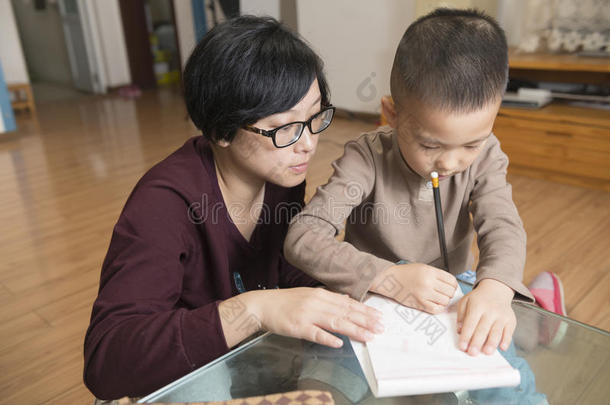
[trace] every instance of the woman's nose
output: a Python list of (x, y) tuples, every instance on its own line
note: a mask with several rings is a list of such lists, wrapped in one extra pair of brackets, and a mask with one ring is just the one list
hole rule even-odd
[(298, 140), (295, 145), (295, 152), (309, 152), (313, 150), (317, 144), (317, 140), (318, 136), (311, 134), (308, 128), (306, 127)]

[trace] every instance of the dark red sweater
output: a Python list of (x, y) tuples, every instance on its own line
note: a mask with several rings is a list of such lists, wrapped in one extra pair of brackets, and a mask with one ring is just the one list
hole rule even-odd
[(144, 175), (129, 197), (114, 229), (109, 249), (102, 268), (99, 293), (93, 307), (90, 325), (85, 338), (84, 351), (85, 358), (84, 379), (87, 386), (98, 398), (107, 399), (145, 395), (198, 368), (228, 351), (217, 310), (217, 303), (238, 294), (232, 273), (239, 272), (246, 290), (281, 287), (312, 286), (318, 283), (287, 263), (281, 253), (289, 220), (303, 205), (305, 183), (290, 189), (267, 183), (261, 216), (249, 242), (244, 239), (230, 219), (218, 185), (211, 148), (204, 137), (195, 137)]

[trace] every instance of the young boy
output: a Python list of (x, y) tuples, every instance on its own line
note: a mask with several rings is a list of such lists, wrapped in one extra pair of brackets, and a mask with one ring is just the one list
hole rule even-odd
[[(406, 31), (397, 50), (391, 75), (391, 98), (382, 99), (382, 110), (389, 124), (346, 144), (344, 155), (333, 164), (335, 171), (327, 184), (321, 187), (303, 211), (293, 219), (284, 247), (287, 260), (335, 290), (361, 300), (368, 291), (382, 294), (406, 305), (432, 313), (444, 311), (457, 287), (455, 275), (472, 267), (473, 261), (470, 247), (476, 230), (480, 255), (475, 286), (458, 304), (458, 346), (471, 355), (490, 354), (499, 346), (507, 350), (517, 321), (510, 304), (513, 297), (533, 301), (532, 293), (521, 283), (525, 258), (526, 236), (506, 179), (508, 160), (491, 130), (507, 83), (508, 69), (507, 43), (503, 31), (493, 19), (477, 11), (438, 9), (414, 22)], [(433, 171), (439, 172), (450, 272), (442, 270), (430, 176)], [(345, 239), (341, 242), (334, 238), (343, 228), (345, 222)], [(395, 264), (405, 259), (408, 264)]]

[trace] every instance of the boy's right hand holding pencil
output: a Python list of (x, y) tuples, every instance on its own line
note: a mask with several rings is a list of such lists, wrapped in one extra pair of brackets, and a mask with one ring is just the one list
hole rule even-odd
[(396, 264), (378, 275), (374, 280), (370, 291), (386, 296), (398, 302), (403, 305), (433, 314), (439, 313), (446, 309), (458, 286), (457, 279), (451, 274), (438, 268), (421, 263)]

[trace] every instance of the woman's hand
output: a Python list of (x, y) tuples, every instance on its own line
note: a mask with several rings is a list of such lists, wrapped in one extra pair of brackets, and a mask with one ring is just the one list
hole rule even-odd
[(392, 266), (377, 276), (372, 285), (371, 291), (391, 298), (403, 305), (433, 314), (439, 313), (446, 309), (458, 286), (456, 278), (446, 271), (421, 263), (409, 263)]
[(503, 350), (507, 350), (516, 326), (516, 318), (511, 306), (511, 302), (515, 292), (503, 283), (492, 279), (483, 279), (476, 288), (461, 299), (458, 305), (458, 312), (457, 317), (459, 338), (458, 347), (469, 354), (475, 356), (481, 351), (488, 355), (493, 353), (498, 346)]
[(370, 341), (373, 337), (373, 333), (381, 333), (383, 329), (380, 312), (345, 295), (335, 293), (319, 288), (298, 288), (250, 291), (220, 303), (219, 310), (224, 333), (228, 346), (232, 347), (253, 333), (261, 329), (285, 336), (300, 338), (327, 346), (338, 347), (342, 346), (342, 341), (327, 331), (342, 334), (359, 341)]

